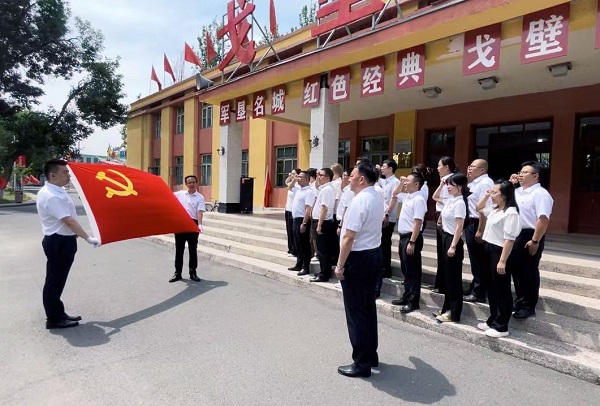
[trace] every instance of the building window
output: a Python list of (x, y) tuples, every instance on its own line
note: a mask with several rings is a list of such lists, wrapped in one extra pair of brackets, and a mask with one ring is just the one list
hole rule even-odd
[(212, 105), (210, 104), (203, 104), (202, 109), (202, 116), (201, 129), (213, 128), (212, 127)]
[[(486, 159), (489, 165), (489, 176), (494, 179), (504, 178), (508, 179), (512, 173), (518, 172), (523, 162), (532, 160), (540, 162), (544, 167), (549, 168), (552, 139), (552, 127), (551, 122), (538, 122), (536, 123), (522, 123), (498, 126), (480, 127), (475, 129), (475, 149), (474, 158)], [(548, 181), (545, 176), (540, 176), (540, 183), (547, 187)]]
[(207, 185), (211, 185), (212, 169), (212, 154), (201, 155), (201, 185), (205, 186)]
[(390, 157), (389, 150), (389, 137), (378, 137), (376, 138), (370, 138), (362, 140), (362, 149), (361, 156), (365, 157), (375, 164), (382, 164), (382, 162)]
[(180, 156), (175, 158), (175, 176), (176, 178), (174, 183), (178, 185), (183, 184), (183, 157)]
[(154, 166), (148, 168), (148, 172), (158, 176), (160, 176), (160, 171), (161, 159), (159, 158), (155, 158), (154, 161)]
[(297, 167), (297, 146), (288, 146), (286, 147), (278, 147), (276, 150), (276, 180), (275, 187), (281, 187), (285, 186), (285, 180), (290, 172)]
[(427, 161), (426, 163), (428, 167), (433, 168), (435, 172), (441, 157), (448, 156), (454, 157), (455, 145), (455, 130), (446, 130), (442, 131), (436, 131), (428, 132), (427, 137), (427, 153), (426, 157)]
[(161, 137), (161, 131), (162, 121), (161, 116), (159, 113), (157, 116), (156, 114), (155, 125), (155, 137), (156, 139), (160, 139)]
[(248, 150), (243, 150), (242, 153), (242, 167), (241, 165), (242, 173), (241, 177), (248, 177), (249, 169), (249, 167)]
[(176, 110), (176, 123), (175, 134), (183, 134), (184, 130), (184, 106), (178, 106)]
[(350, 167), (349, 163), (350, 159), (350, 141), (348, 140), (340, 140), (338, 146), (338, 162), (344, 169), (345, 170), (349, 168)]

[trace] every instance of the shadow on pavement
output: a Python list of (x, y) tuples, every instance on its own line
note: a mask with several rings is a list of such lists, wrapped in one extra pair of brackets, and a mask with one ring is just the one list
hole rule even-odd
[(443, 374), (425, 362), (416, 357), (408, 357), (415, 367), (414, 369), (403, 366), (379, 363), (379, 374), (373, 374), (369, 380), (373, 387), (408, 403), (431, 404), (439, 402), (442, 398), (456, 395), (456, 389)]
[(66, 329), (49, 330), (52, 334), (63, 336), (72, 346), (79, 347), (89, 347), (102, 345), (108, 343), (111, 336), (120, 332), (122, 328), (151, 317), (173, 308), (215, 288), (223, 287), (229, 284), (223, 281), (212, 281), (203, 279), (200, 283), (185, 281), (187, 287), (175, 296), (155, 305), (126, 316), (110, 321), (89, 321), (81, 323), (78, 327)]

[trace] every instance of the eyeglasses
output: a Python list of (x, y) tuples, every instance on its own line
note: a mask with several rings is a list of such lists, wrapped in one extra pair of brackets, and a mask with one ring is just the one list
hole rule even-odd
[(520, 175), (531, 174), (536, 174), (536, 172), (521, 171), (516, 174)]
[(472, 165), (470, 165), (466, 168), (470, 169), (474, 169), (476, 168), (479, 169), (484, 169), (484, 168)]

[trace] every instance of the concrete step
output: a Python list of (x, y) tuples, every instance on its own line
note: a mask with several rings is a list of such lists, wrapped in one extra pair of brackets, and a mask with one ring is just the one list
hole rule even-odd
[[(397, 306), (393, 306), (389, 303), (393, 297), (384, 293), (377, 303), (379, 314), (395, 318), (414, 325), (457, 338), (463, 339), (477, 345), (508, 354), (596, 384), (600, 384), (600, 354), (583, 346), (559, 341), (515, 328), (511, 330), (511, 336), (501, 339), (492, 339), (487, 337), (473, 325), (464, 323), (437, 323), (429, 313), (437, 308), (427, 307), (427, 298), (421, 310), (405, 315), (401, 314)], [(200, 256), (208, 259), (280, 281), (318, 293), (341, 299), (341, 291), (335, 288), (333, 283), (308, 283), (308, 277), (298, 277), (291, 272), (282, 269), (281, 265), (266, 260), (249, 257), (206, 246), (200, 246), (198, 251)], [(174, 240), (172, 236), (155, 236), (148, 239), (173, 248)], [(576, 335), (576, 341), (584, 341), (581, 337), (586, 332), (582, 331)], [(576, 327), (585, 330), (585, 326), (577, 325)], [(589, 340), (594, 338), (591, 334)]]

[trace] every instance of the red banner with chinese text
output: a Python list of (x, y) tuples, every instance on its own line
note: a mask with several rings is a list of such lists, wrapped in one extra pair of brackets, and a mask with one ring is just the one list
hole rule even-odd
[(570, 3), (566, 3), (558, 6), (527, 15), (523, 17), (523, 21), (521, 51), (521, 63), (523, 64), (561, 57), (568, 55), (568, 42)]
[(320, 102), (320, 95), (321, 91), (320, 86), (320, 75), (315, 75), (304, 79), (303, 85), (303, 89), (302, 108), (318, 106)]
[(401, 51), (397, 53), (397, 63), (396, 88), (400, 90), (412, 87), (424, 85), (425, 79), (425, 45), (421, 45)]
[(465, 33), (463, 56), (463, 64), (462, 69), (463, 75), (477, 74), (489, 71), (498, 70), (500, 66), (501, 34), (502, 24), (496, 24), (490, 26), (484, 27)]
[(385, 85), (385, 57), (381, 57), (361, 63), (361, 97), (366, 97), (384, 94)]
[(345, 102), (350, 100), (350, 85), (351, 67), (344, 67), (330, 72), (329, 79), (328, 102), (331, 104)]
[(169, 233), (198, 232), (197, 226), (166, 184), (160, 177), (134, 168), (104, 164), (69, 163), (72, 181), (78, 192), (84, 206), (95, 237), (99, 238), (102, 244), (142, 237)]

